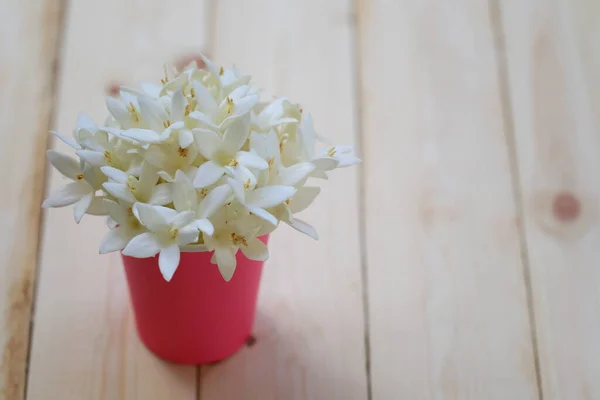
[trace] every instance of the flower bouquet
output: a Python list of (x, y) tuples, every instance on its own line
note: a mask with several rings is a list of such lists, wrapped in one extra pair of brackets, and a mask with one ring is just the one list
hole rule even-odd
[(218, 67), (202, 55), (205, 66), (199, 68), (195, 62), (179, 71), (165, 67), (165, 75), (160, 84), (142, 83), (139, 89), (124, 86), (117, 97), (107, 97), (107, 107), (110, 114), (102, 127), (83, 114), (79, 115), (73, 139), (54, 132), (50, 132), (71, 147), (78, 159), (53, 150), (47, 152), (50, 163), (71, 182), (43, 202), (44, 207), (73, 206), (76, 223), (86, 214), (107, 216), (108, 232), (100, 244), (100, 253), (121, 251), (138, 331), (143, 342), (157, 355), (172, 361), (197, 364), (217, 361), (235, 352), (245, 341), (251, 331), (263, 262), (268, 258), (267, 237), (281, 222), (317, 240), (315, 229), (294, 215), (309, 206), (320, 192), (319, 187), (305, 186), (309, 178), (327, 179), (329, 171), (359, 163), (351, 146), (326, 146), (319, 152), (315, 151), (316, 141), (327, 143), (315, 132), (310, 115), (283, 97), (261, 103), (258, 90), (250, 86), (250, 76), (241, 75), (235, 68)]

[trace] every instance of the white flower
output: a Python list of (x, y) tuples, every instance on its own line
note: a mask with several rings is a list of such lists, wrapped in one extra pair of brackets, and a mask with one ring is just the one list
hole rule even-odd
[(194, 186), (198, 188), (206, 187), (211, 185), (221, 178), (226, 173), (233, 175), (237, 173), (247, 173), (238, 170), (245, 168), (268, 169), (268, 162), (254, 153), (241, 150), (247, 140), (249, 133), (249, 117), (239, 119), (226, 130), (222, 138), (218, 134), (211, 130), (205, 129), (195, 129), (194, 133), (199, 152), (207, 159), (210, 160), (200, 166), (194, 180)]
[(159, 264), (160, 270), (165, 280), (170, 281), (179, 263), (180, 257), (180, 246), (197, 241), (198, 237), (198, 229), (191, 223), (194, 219), (194, 212), (188, 211), (179, 213), (172, 209), (160, 206), (154, 206), (136, 202), (133, 207), (133, 211), (138, 220), (151, 232), (145, 232), (134, 237), (123, 250), (123, 255), (139, 258), (152, 257), (159, 253)]
[[(260, 103), (259, 90), (251, 86), (249, 77), (232, 68), (219, 66), (202, 56), (206, 66), (203, 70), (192, 64), (181, 72), (166, 66), (160, 84), (143, 82), (141, 88), (121, 87), (118, 97), (106, 100), (109, 115), (101, 127), (84, 114), (79, 114), (72, 138), (51, 132), (73, 149), (80, 160), (50, 150), (48, 157), (53, 166), (72, 182), (43, 202), (44, 207), (74, 206), (75, 221), (79, 222), (84, 214), (108, 215), (107, 224), (110, 230), (100, 244), (100, 253), (122, 250), (123, 255), (138, 257), (152, 257), (158, 254), (159, 267), (165, 279), (170, 281), (179, 263), (181, 251), (213, 251), (212, 263), (216, 263), (225, 280), (230, 280), (235, 269), (238, 249), (249, 259), (263, 261), (268, 258), (267, 247), (259, 238), (272, 232), (281, 221), (299, 231), (317, 239), (316, 229), (296, 216), (313, 202), (320, 192), (319, 188), (306, 185), (310, 178), (327, 179), (330, 171), (360, 162), (352, 147), (331, 145), (315, 131), (311, 116), (285, 98)], [(317, 142), (325, 146), (317, 151)]]
[(173, 183), (173, 205), (178, 212), (193, 211), (197, 214), (193, 225), (205, 235), (212, 235), (214, 231), (214, 227), (209, 218), (216, 213), (218, 209), (230, 200), (232, 192), (230, 186), (226, 184), (218, 186), (210, 190), (204, 188), (198, 193), (187, 176), (181, 171), (177, 171), (175, 180)]
[(79, 223), (86, 212), (95, 215), (104, 215), (104, 209), (102, 203), (102, 198), (96, 196), (99, 182), (94, 169), (81, 164), (74, 159), (68, 156), (54, 150), (48, 150), (47, 156), (52, 165), (63, 175), (73, 181), (57, 192), (53, 193), (50, 197), (43, 202), (43, 207), (61, 207), (70, 205), (74, 205), (74, 217), (76, 222)]
[(103, 188), (111, 195), (120, 200), (130, 204), (137, 202), (142, 202), (157, 205), (165, 205), (172, 201), (171, 187), (167, 183), (156, 185), (158, 177), (156, 168), (147, 163), (143, 163), (139, 179), (122, 171), (108, 166), (101, 167), (101, 171), (109, 178), (109, 182), (103, 183)]
[(99, 252), (102, 254), (122, 250), (129, 242), (132, 238), (144, 232), (145, 230), (133, 213), (131, 205), (120, 202), (119, 203), (105, 199), (104, 204), (110, 217), (116, 224), (105, 236), (101, 242)]
[(230, 178), (228, 181), (232, 188), (235, 196), (239, 203), (251, 213), (273, 225), (277, 225), (277, 220), (273, 215), (265, 210), (269, 208), (275, 207), (289, 199), (296, 193), (296, 188), (289, 186), (274, 185), (260, 188), (252, 189), (240, 181)]
[(236, 267), (236, 254), (239, 249), (249, 260), (264, 261), (268, 258), (268, 250), (265, 244), (261, 240), (256, 237), (258, 230), (253, 224), (251, 219), (244, 218), (232, 224), (224, 225), (211, 236), (205, 238), (205, 244), (208, 249), (214, 252), (212, 263), (216, 263), (223, 278), (227, 281), (231, 279)]

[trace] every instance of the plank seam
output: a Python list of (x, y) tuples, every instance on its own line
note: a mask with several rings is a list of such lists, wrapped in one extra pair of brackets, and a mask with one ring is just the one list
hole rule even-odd
[[(58, 83), (62, 65), (63, 44), (66, 36), (66, 19), (68, 4), (68, 0), (54, 0), (58, 3), (57, 20), (56, 18), (57, 29), (49, 83), (49, 96), (51, 103), (49, 108), (49, 112), (46, 130), (50, 129), (53, 125), (55, 121), (57, 110), (59, 87)], [(40, 263), (44, 228), (45, 210), (39, 213), (37, 240), (37, 244), (32, 297), (28, 336), (28, 341), (26, 358), (23, 399), (27, 399), (28, 395), (29, 381), (29, 372), (31, 359), (34, 330), (34, 322), (39, 285)], [(45, 196), (49, 185), (50, 169), (44, 166), (43, 180), (41, 186), (41, 196)], [(53, 142), (51, 138), (46, 141), (46, 149), (50, 148)]]
[(501, 0), (489, 0), (489, 16), (494, 40), (500, 98), (504, 130), (511, 177), (513, 200), (518, 221), (518, 235), (524, 283), (525, 287), (530, 329), (530, 335), (534, 359), (534, 366), (539, 400), (544, 400), (538, 344), (536, 319), (534, 305), (531, 268), (526, 236), (526, 223), (524, 214), (523, 193), (516, 146), (516, 136), (512, 103), (510, 98), (509, 71), (501, 10)]
[(357, 191), (358, 215), (361, 275), (362, 289), (364, 350), (365, 354), (365, 372), (367, 384), (367, 399), (372, 400), (371, 344), (370, 339), (370, 311), (369, 302), (367, 252), (366, 241), (367, 237), (366, 230), (366, 200), (365, 196), (366, 174), (363, 130), (364, 126), (363, 113), (364, 107), (362, 99), (363, 89), (362, 74), (363, 70), (361, 45), (362, 21), (361, 16), (362, 0), (352, 0), (352, 23), (350, 28), (351, 36), (351, 59), (353, 67), (352, 75), (354, 79), (353, 89), (355, 100), (354, 129), (356, 148), (362, 160), (357, 172)]

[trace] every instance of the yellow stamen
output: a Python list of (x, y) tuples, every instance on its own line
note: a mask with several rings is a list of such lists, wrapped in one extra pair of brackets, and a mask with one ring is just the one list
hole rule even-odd
[(245, 183), (244, 186), (245, 189), (248, 189), (250, 187), (251, 181), (249, 178)]
[(164, 85), (169, 82), (168, 74), (167, 69), (167, 67), (165, 63), (164, 68), (165, 78), (161, 79), (161, 83)]
[(196, 94), (195, 93), (195, 89), (192, 87), (190, 90), (190, 92), (191, 98), (195, 98)]
[(81, 180), (85, 177), (84, 176), (81, 172), (80, 174), (77, 174), (76, 177), (77, 180)]
[(228, 165), (234, 167), (238, 165), (239, 164), (238, 160), (234, 158), (229, 161)]
[(178, 228), (174, 227), (172, 227), (169, 231), (170, 237), (171, 239), (175, 239), (177, 237), (178, 233)]
[(127, 106), (126, 104), (126, 109), (132, 116), (135, 122), (139, 122), (139, 115), (133, 103), (131, 101)]
[(127, 215), (131, 217), (131, 216), (135, 215), (133, 213), (132, 207), (129, 207), (127, 210)]
[(244, 237), (240, 236), (233, 232), (230, 235), (230, 237), (232, 241), (235, 245), (239, 245), (248, 246), (247, 241)]
[(227, 113), (230, 114), (232, 113), (234, 106), (234, 104), (233, 99), (232, 99), (229, 97), (226, 98), (227, 104)]
[(186, 148), (179, 147), (178, 150), (177, 150), (180, 156), (185, 158), (186, 157), (188, 156), (188, 149)]
[(292, 200), (288, 199), (284, 202), (288, 205), (290, 205), (291, 201)]
[(130, 191), (133, 192), (136, 190), (137, 186), (137, 180), (133, 176), (129, 176), (126, 183), (127, 186)]
[(105, 151), (104, 154), (106, 162), (109, 166), (112, 166), (113, 164), (112, 154), (108, 151)]
[(165, 129), (169, 127), (171, 124), (170, 120), (167, 120), (163, 122), (163, 126)]
[(273, 167), (275, 159), (274, 161), (274, 158), (270, 158), (268, 161), (268, 165), (270, 170)]
[(195, 103), (190, 102), (190, 103), (187, 104), (185, 110), (185, 116), (187, 116), (193, 111), (195, 107)]
[(224, 69), (221, 65), (219, 72), (219, 74), (221, 77), (224, 73)]
[(337, 151), (335, 147), (333, 147), (327, 152), (329, 153), (327, 153), (329, 157), (333, 157), (336, 153), (336, 151)]
[(208, 189), (204, 188), (202, 190), (201, 188), (200, 195), (203, 199), (204, 198), (206, 197), (208, 193)]
[(281, 153), (282, 152), (285, 144), (288, 140), (289, 135), (287, 133), (281, 136), (279, 147)]

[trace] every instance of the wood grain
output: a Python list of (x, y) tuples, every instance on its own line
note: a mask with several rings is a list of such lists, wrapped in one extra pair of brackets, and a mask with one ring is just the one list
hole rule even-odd
[[(218, 365), (201, 369), (201, 398), (225, 400), (302, 399), (367, 399), (366, 385), (362, 306), (357, 194), (357, 167), (332, 172), (320, 196), (302, 218), (315, 225), (321, 239), (316, 242), (283, 225), (274, 234), (270, 243), (271, 257), (267, 263), (261, 290), (255, 333), (256, 343)], [(243, 72), (254, 76), (257, 85), (265, 89), (265, 98), (270, 95), (287, 96), (313, 115), (317, 131), (336, 143), (352, 144), (355, 132), (355, 111), (351, 15), (350, 2), (344, 0), (318, 1), (265, 0), (253, 2), (227, 0), (217, 2), (216, 29), (213, 53), (216, 61), (228, 65), (235, 63)]]
[[(78, 227), (74, 222), (71, 208), (49, 210), (45, 215), (43, 245), (40, 261), (41, 274), (37, 301), (29, 384), (29, 399), (145, 399), (194, 399), (196, 394), (196, 372), (194, 367), (181, 367), (162, 362), (147, 351), (139, 341), (134, 328), (121, 261), (118, 254), (98, 256), (98, 245), (106, 230), (104, 219), (86, 216)], [(79, 111), (86, 111), (100, 124), (106, 116), (105, 101), (106, 92), (112, 84), (122, 82), (134, 85), (143, 80), (158, 81), (162, 75), (163, 64), (202, 49), (207, 42), (205, 1), (181, 0), (171, 2), (106, 0), (101, 2), (72, 2), (67, 16), (66, 43), (60, 81), (60, 95), (56, 129), (70, 136)], [(65, 182), (54, 172), (51, 178), (51, 191)], [(62, 143), (54, 143), (56, 148), (65, 149)]]
[(40, 208), (44, 179), (45, 164), (43, 160), (54, 95), (55, 68), (57, 54), (62, 3), (58, 1), (35, 0), (27, 3), (10, 0), (4, 3), (0, 15), (0, 141), (0, 169), (3, 173), (3, 194), (0, 199), (0, 321), (0, 399), (22, 399), (24, 395), (29, 341), (30, 322), (36, 266), (38, 237), (41, 212)]
[(597, 378), (600, 371), (600, 321), (598, 317), (600, 294), (598, 260), (598, 248), (600, 244), (600, 222), (598, 213), (600, 184), (597, 173), (600, 167), (599, 119), (597, 113), (600, 97), (600, 76), (598, 68), (600, 57), (598, 3), (590, 1), (529, 0), (518, 4), (510, 2), (503, 3), (502, 12), (507, 54), (507, 66), (514, 122), (515, 137), (523, 203), (539, 348), (542, 389), (545, 399), (595, 399), (600, 397), (600, 383)]
[(532, 343), (518, 236), (518, 230), (504, 130), (494, 43), (486, 1), (466, 0), (453, 1), (362, 1), (358, 8), (362, 66), (363, 132), (365, 166), (366, 224), (372, 384), (373, 399), (538, 399)]

